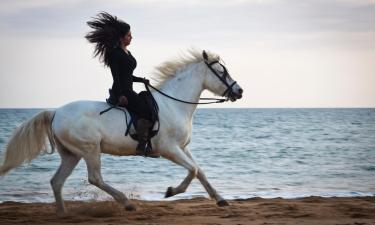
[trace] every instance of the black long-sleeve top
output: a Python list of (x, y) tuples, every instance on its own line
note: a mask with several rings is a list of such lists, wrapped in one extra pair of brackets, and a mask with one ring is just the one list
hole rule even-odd
[(133, 82), (143, 82), (143, 79), (133, 75), (133, 72), (137, 65), (136, 59), (132, 56), (130, 52), (126, 53), (122, 48), (118, 47), (111, 52), (110, 58), (109, 63), (110, 61), (110, 67), (113, 79), (112, 91), (118, 96), (123, 95), (128, 96), (133, 95), (134, 91), (133, 90)]

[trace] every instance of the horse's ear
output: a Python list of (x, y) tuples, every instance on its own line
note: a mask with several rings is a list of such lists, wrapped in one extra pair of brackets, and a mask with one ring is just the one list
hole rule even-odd
[(203, 54), (203, 59), (206, 61), (208, 61), (208, 56), (205, 50), (203, 50), (202, 56)]

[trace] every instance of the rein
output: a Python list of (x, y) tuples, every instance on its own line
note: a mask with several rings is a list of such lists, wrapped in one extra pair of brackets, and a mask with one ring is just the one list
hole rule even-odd
[[(214, 61), (210, 63), (208, 63), (208, 58), (207, 54), (204, 50), (202, 54), (205, 62), (205, 63), (209, 69), (213, 72), (218, 79), (227, 86), (227, 88), (221, 96), (225, 96), (229, 91), (229, 93), (233, 93), (233, 87), (236, 83), (236, 81), (234, 81), (230, 86), (227, 82), (226, 79), (229, 74), (225, 66), (218, 61)], [(192, 102), (179, 99), (178, 99), (167, 94), (159, 90), (150, 84), (146, 84), (145, 82), (146, 89), (148, 86), (164, 96), (174, 100), (180, 102), (188, 104), (192, 104), (196, 105), (203, 104), (207, 104), (222, 103), (229, 100), (227, 99), (229, 98), (224, 99), (212, 98), (200, 98), (200, 100), (214, 100), (211, 102)], [(211, 66), (217, 63), (218, 63), (223, 67), (224, 71), (224, 72), (223, 76), (220, 76)]]
[(178, 99), (167, 94), (161, 91), (155, 87), (150, 84), (144, 84), (148, 86), (149, 86), (156, 91), (164, 96), (174, 100), (180, 102), (188, 104), (192, 104), (196, 105), (201, 104), (207, 104), (222, 103), (226, 101), (228, 100), (226, 99), (208, 98), (200, 98), (200, 100), (215, 100), (211, 102), (192, 102), (179, 99)]

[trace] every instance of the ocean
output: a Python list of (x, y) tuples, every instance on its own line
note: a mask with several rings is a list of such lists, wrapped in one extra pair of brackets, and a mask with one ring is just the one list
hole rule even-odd
[[(198, 109), (194, 115), (193, 135), (189, 148), (211, 183), (221, 195), (228, 199), (259, 197), (268, 198), (280, 197), (287, 198), (296, 198), (310, 196), (321, 196), (325, 197), (336, 196), (375, 196), (375, 109)], [(139, 157), (123, 157), (102, 155), (102, 172), (104, 180), (126, 194), (129, 198), (147, 200), (162, 200), (167, 187), (178, 185), (188, 173), (185, 169), (164, 159), (154, 159)], [(0, 178), (0, 202), (8, 201), (31, 202), (53, 202), (54, 198), (49, 182), (61, 162), (58, 153), (41, 155), (29, 164), (25, 164)], [(64, 185), (63, 194), (65, 200), (108, 200), (110, 196), (87, 182), (86, 163), (82, 160)], [(0, 109), (0, 160), (2, 161), (6, 144), (14, 129), (24, 121), (29, 119), (42, 109)], [(195, 178), (185, 193), (169, 198), (174, 199), (200, 197), (209, 197), (202, 186)]]

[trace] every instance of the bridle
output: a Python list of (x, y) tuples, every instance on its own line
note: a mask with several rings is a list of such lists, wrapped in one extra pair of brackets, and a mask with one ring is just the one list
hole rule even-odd
[[(225, 97), (225, 95), (229, 92), (228, 96), (232, 94), (234, 94), (233, 90), (233, 86), (238, 82), (235, 81), (231, 84), (229, 85), (227, 81), (227, 76), (228, 78), (229, 74), (225, 66), (217, 60), (214, 61), (209, 63), (208, 60), (208, 56), (206, 52), (204, 50), (202, 54), (205, 62), (205, 63), (208, 67), (216, 76), (222, 83), (226, 85), (227, 88), (221, 96)], [(216, 64), (217, 63), (222, 66), (222, 67), (224, 71), (222, 76), (219, 75), (217, 71), (212, 68), (212, 65)]]
[[(201, 104), (206, 104), (221, 103), (229, 100), (229, 96), (235, 93), (233, 91), (233, 86), (238, 82), (234, 81), (232, 84), (228, 84), (227, 79), (229, 75), (229, 74), (225, 66), (217, 60), (209, 63), (208, 60), (208, 56), (207, 54), (204, 50), (202, 54), (205, 63), (211, 71), (227, 88), (221, 96), (225, 97), (227, 95), (228, 97), (223, 99), (213, 98), (200, 98), (200, 100), (215, 100), (211, 102), (191, 102), (178, 99), (171, 96), (159, 90), (155, 87), (148, 83), (146, 84), (145, 82), (145, 86), (148, 92), (150, 87), (159, 93), (167, 97), (176, 101), (188, 104), (192, 104), (196, 105)], [(224, 71), (222, 76), (219, 75), (217, 71), (212, 68), (212, 66), (217, 63), (219, 63), (222, 67)]]

